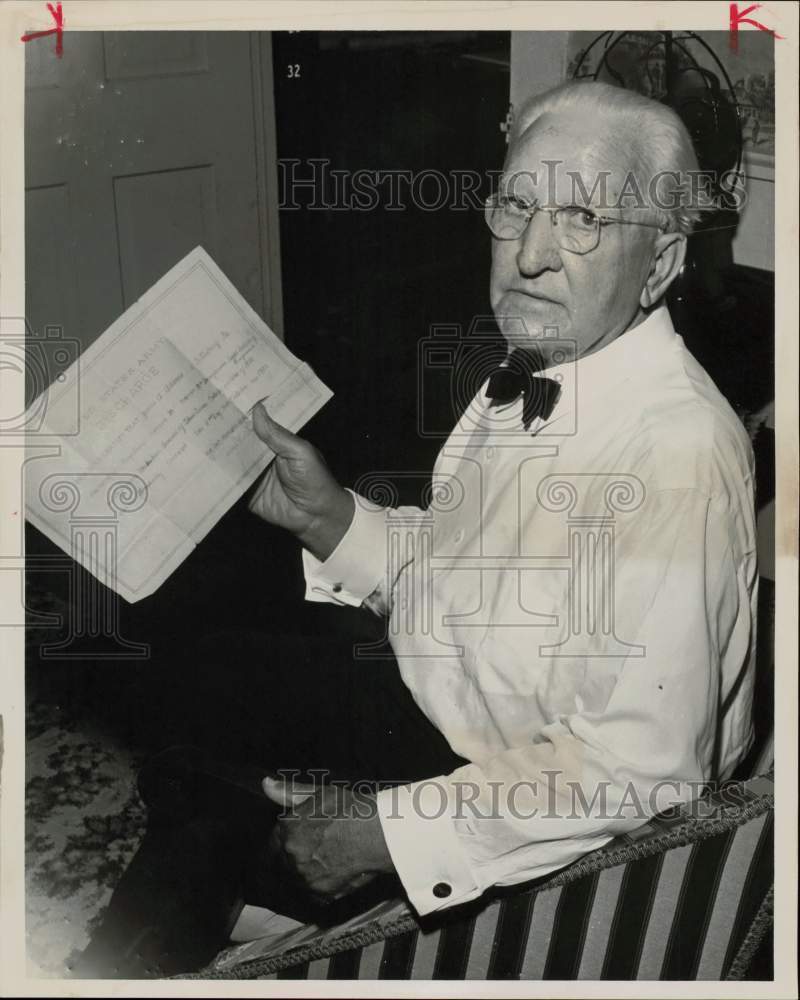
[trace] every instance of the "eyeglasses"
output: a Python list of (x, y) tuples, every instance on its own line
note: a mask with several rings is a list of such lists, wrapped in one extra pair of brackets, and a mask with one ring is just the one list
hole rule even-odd
[(577, 206), (546, 208), (535, 202), (527, 204), (517, 198), (494, 194), (485, 202), (485, 220), (493, 236), (498, 239), (507, 241), (521, 239), (531, 220), (538, 211), (547, 212), (551, 217), (556, 242), (563, 249), (569, 252), (582, 255), (591, 252), (599, 245), (601, 228), (606, 225), (612, 224), (645, 226), (665, 231), (666, 227), (659, 223), (613, 218), (599, 215), (588, 209)]

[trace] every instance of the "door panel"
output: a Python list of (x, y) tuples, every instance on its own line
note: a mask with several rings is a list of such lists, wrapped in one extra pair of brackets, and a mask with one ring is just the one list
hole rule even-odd
[(26, 294), (29, 302), (35, 306), (34, 314), (28, 313), (29, 319), (42, 334), (51, 317), (62, 317), (62, 324), (75, 329), (77, 316), (75, 274), (63, 249), (68, 237), (66, 221), (71, 213), (68, 184), (56, 184), (27, 190), (25, 208), (27, 223), (26, 251), (29, 262), (35, 262), (35, 266), (28, 266), (27, 273)]
[(123, 80), (209, 71), (209, 64), (205, 33), (195, 32), (164, 32), (148, 32), (147, 44), (143, 47), (131, 33), (103, 33), (103, 48), (105, 63), (105, 77), (108, 82)]
[(180, 169), (114, 178), (114, 200), (118, 226), (124, 306), (129, 306), (139, 297), (177, 260), (184, 254), (186, 244), (203, 245), (215, 260), (219, 257), (218, 224), (215, 172), (213, 164)]

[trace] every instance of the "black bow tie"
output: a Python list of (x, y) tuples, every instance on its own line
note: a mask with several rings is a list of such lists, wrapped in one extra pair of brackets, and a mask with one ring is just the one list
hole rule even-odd
[(513, 351), (502, 367), (498, 367), (491, 373), (486, 393), (490, 407), (513, 402), (521, 395), (523, 396), (523, 427), (527, 431), (535, 418), (540, 417), (545, 420), (549, 418), (561, 392), (561, 384), (553, 379), (535, 375), (544, 369), (543, 360), (538, 350), (518, 349)]

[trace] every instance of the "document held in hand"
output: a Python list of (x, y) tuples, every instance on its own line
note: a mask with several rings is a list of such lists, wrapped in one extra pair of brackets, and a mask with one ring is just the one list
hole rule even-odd
[(255, 435), (250, 410), (264, 399), (273, 418), (295, 432), (333, 396), (330, 390), (276, 337), (201, 247), (195, 248), (106, 330), (32, 406), (44, 415), (35, 435), (37, 444), (52, 441), (59, 454), (32, 456), (25, 466), (26, 516), (37, 528), (104, 583), (132, 603), (154, 593), (275, 457)]

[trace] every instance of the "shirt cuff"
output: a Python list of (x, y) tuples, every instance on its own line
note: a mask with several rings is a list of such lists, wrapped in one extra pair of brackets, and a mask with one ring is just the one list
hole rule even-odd
[(322, 563), (304, 548), (302, 552), (303, 566), (306, 585), (305, 599), (314, 602), (331, 602), (358, 607), (382, 583), (386, 572), (387, 557), (386, 546), (386, 509), (369, 501), (348, 489), (354, 499), (354, 514), (348, 529), (331, 555)]
[(484, 891), (471, 868), (454, 826), (454, 789), (445, 778), (437, 778), (382, 790), (376, 795), (376, 806), (386, 843), (396, 870), (411, 903), (420, 916), (474, 899)]

